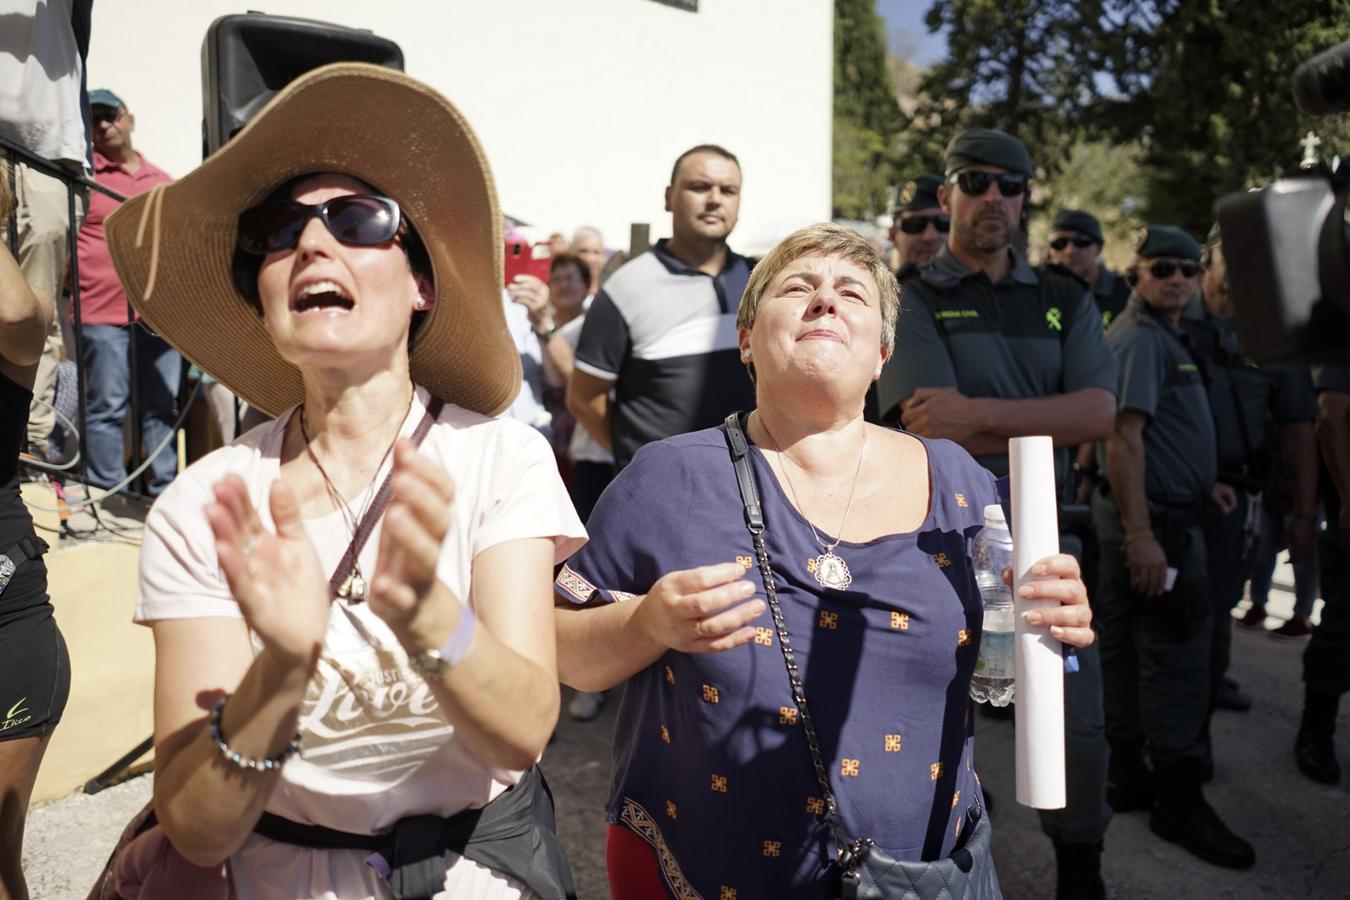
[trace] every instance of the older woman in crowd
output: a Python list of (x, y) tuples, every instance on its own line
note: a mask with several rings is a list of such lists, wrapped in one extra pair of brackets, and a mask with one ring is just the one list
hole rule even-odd
[(508, 405), (520, 384), (520, 366), (502, 319), (501, 219), (485, 157), (460, 113), (426, 85), (380, 67), (340, 63), (310, 72), (286, 88), (241, 134), (184, 180), (130, 201), (108, 222), (108, 240), (120, 274), (143, 317), (201, 367), (252, 405), (278, 417), (186, 469), (156, 503), (146, 523), (136, 620), (152, 627), (156, 646), (154, 807), (165, 834), (183, 857), (205, 866), (227, 863), (232, 895), (240, 897), (564, 897), (573, 892), (551, 825), (551, 804), (534, 767), (556, 721), (559, 704), (549, 583), (554, 565), (579, 545), (582, 534), (544, 439), (523, 424), (490, 417)]
[[(959, 446), (864, 423), (864, 398), (893, 347), (898, 301), (896, 279), (862, 238), (838, 226), (820, 224), (789, 236), (755, 267), (737, 316), (741, 354), (756, 385), (757, 409), (723, 427), (671, 438), (646, 447), (608, 489), (590, 520), (591, 541), (558, 576), (559, 671), (565, 684), (596, 691), (630, 678), (619, 717), (608, 849), (614, 897), (834, 897), (866, 855), (941, 865), (959, 847), (974, 855), (979, 896), (997, 896), (973, 755), (969, 686), (979, 647), (982, 610), (970, 552), (986, 506), (1000, 502), (1000, 485)], [(1023, 588), (1023, 597), (1059, 600), (1063, 606), (1027, 616), (1066, 644), (1087, 645), (1093, 640), (1085, 591), (1072, 556), (1056, 555), (1038, 562), (1036, 572), (1055, 577)], [(744, 439), (762, 510), (747, 515), (733, 460)], [(876, 843), (873, 851), (844, 852), (866, 838)], [(762, 515), (760, 540), (745, 524)]]

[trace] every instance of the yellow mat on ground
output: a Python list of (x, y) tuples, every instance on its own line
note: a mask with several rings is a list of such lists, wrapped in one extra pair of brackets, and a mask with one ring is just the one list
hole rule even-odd
[(58, 623), (67, 643), (71, 662), (71, 693), (65, 712), (48, 748), (36, 784), (32, 801), (35, 805), (74, 792), (152, 733), (154, 651), (150, 630), (131, 623), (136, 593), (138, 547), (127, 542), (89, 542), (67, 547), (56, 539), (58, 516), (48, 511), (57, 505), (52, 489), (31, 483), (22, 489), (39, 531), (53, 548), (46, 557), (50, 593)]

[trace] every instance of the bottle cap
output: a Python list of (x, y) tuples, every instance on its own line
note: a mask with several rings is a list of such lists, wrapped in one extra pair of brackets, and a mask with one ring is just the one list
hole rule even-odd
[(984, 507), (984, 512), (985, 526), (993, 528), (1007, 529), (1006, 521), (1003, 508), (1001, 504), (991, 504)]

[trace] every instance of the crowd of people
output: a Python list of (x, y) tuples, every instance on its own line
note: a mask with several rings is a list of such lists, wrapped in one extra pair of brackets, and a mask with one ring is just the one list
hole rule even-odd
[[(133, 146), (134, 113), (109, 89), (88, 94), (93, 155), (40, 152), (102, 185), (80, 204), (75, 258), (36, 252), (34, 181), (57, 181), (7, 158), (0, 213), (18, 201), (17, 255), (0, 249), (0, 382), (7, 463), (0, 472), (0, 684), (28, 704), (0, 726), (0, 897), (26, 897), (20, 857), (28, 795), (69, 690), (71, 668), (46, 589), (45, 551), (19, 493), (21, 451), (45, 455), (43, 381), (69, 335), (84, 376), (88, 486), (118, 490), (131, 481), (123, 438), (133, 382), (148, 497), (135, 620), (154, 632), (155, 799), (123, 836), (99, 890), (219, 897), (575, 897), (540, 763), (562, 708), (584, 721), (621, 685), (605, 852), (613, 897), (832, 898), (937, 879), (997, 898), (987, 799), (976, 772), (971, 688), (984, 618), (971, 549), (988, 507), (1007, 506), (1008, 439), (1049, 434), (1055, 442), (1062, 552), (1039, 561), (1018, 598), (1056, 603), (1025, 615), (1065, 647), (1066, 805), (1039, 815), (1056, 857), (1059, 898), (1106, 897), (1100, 865), (1112, 816), (1144, 810), (1156, 835), (1219, 867), (1248, 868), (1257, 856), (1203, 795), (1225, 751), (1211, 736), (1212, 715), (1252, 705), (1228, 673), (1234, 610), (1252, 581), (1248, 626), (1261, 626), (1277, 551), (1287, 547), (1299, 577), (1299, 603), (1276, 635), (1304, 638), (1305, 699), (1291, 762), (1314, 781), (1340, 780), (1333, 738), (1340, 695), (1350, 688), (1345, 562), (1350, 540), (1350, 367), (1265, 368), (1243, 356), (1233, 323), (1222, 234), (1148, 223), (1123, 274), (1103, 265), (1104, 230), (1090, 210), (1055, 210), (1043, 262), (1023, 250), (1036, 165), (1015, 136), (979, 127), (952, 135), (942, 170), (904, 183), (893, 216), (894, 261), (840, 224), (803, 227), (754, 260), (730, 248), (741, 202), (742, 164), (731, 150), (708, 142), (677, 155), (665, 191), (670, 236), (628, 259), (590, 226), (551, 237), (547, 277), (503, 276), (503, 244), (512, 237), (478, 141), (449, 100), (401, 72), (339, 63), (300, 75), (230, 142), (176, 183)], [(178, 426), (190, 358), (224, 445), (177, 472), (177, 453), (158, 454)], [(362, 121), (366, 140), (351, 148), (350, 122)]]

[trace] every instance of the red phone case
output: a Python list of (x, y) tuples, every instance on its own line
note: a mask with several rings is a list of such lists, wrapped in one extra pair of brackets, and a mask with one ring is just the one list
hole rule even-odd
[(533, 245), (521, 238), (508, 238), (505, 243), (504, 266), (504, 283), (509, 286), (518, 275), (531, 275), (545, 282), (548, 281), (551, 263), (549, 256), (535, 257), (536, 248), (547, 247), (545, 243)]

